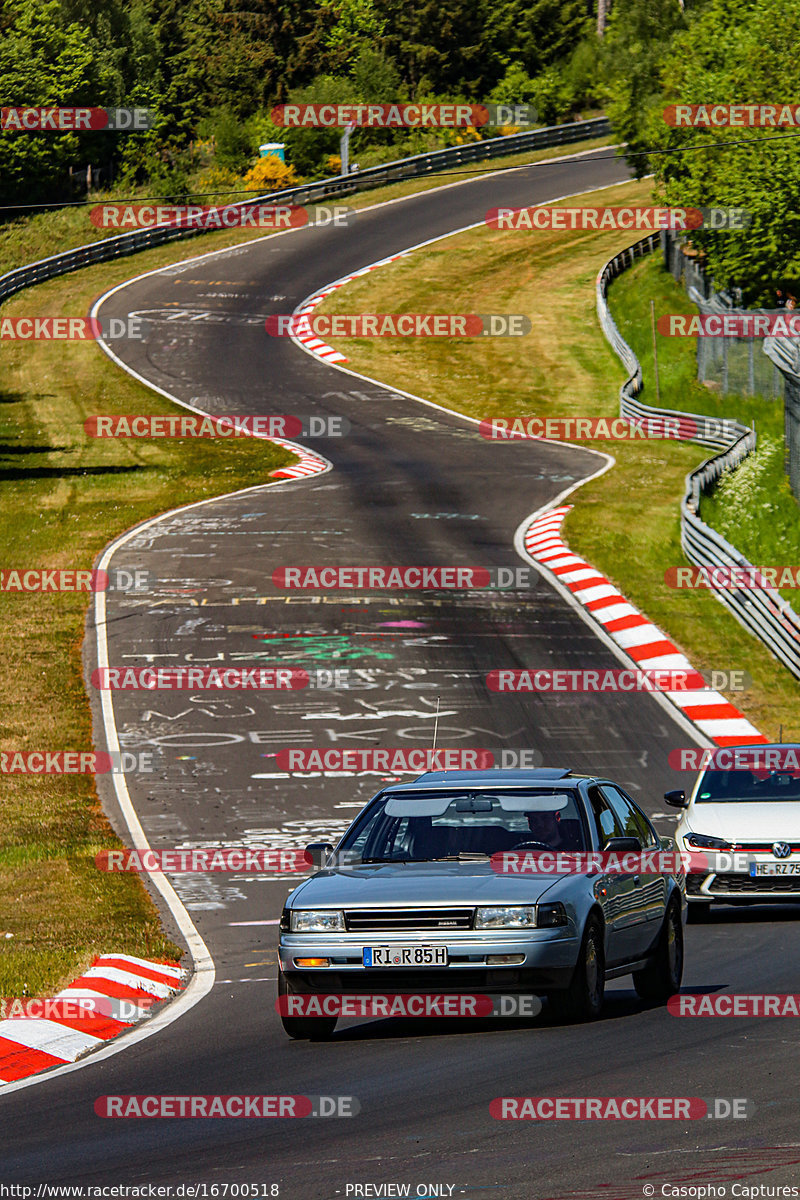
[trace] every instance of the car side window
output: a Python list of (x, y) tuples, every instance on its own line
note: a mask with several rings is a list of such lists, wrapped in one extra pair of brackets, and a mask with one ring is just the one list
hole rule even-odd
[(636, 838), (643, 847), (655, 845), (655, 835), (653, 829), (632, 801), (616, 787), (609, 785), (602, 785), (601, 791), (614, 811), (623, 831), (621, 836)]
[(603, 795), (599, 787), (593, 786), (588, 789), (588, 795), (597, 830), (600, 848), (604, 849), (609, 839), (615, 837), (623, 836), (621, 828), (616, 815)]
[(656, 847), (659, 843), (659, 839), (658, 834), (649, 820), (632, 798), (620, 789), (618, 789), (633, 811), (634, 816), (640, 828), (643, 845), (647, 848)]

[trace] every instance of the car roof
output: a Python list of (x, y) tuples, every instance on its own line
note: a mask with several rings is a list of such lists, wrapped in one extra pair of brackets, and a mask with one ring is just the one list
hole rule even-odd
[(560, 768), (512, 769), (492, 769), (485, 770), (458, 770), (426, 772), (411, 782), (391, 785), (384, 790), (395, 792), (412, 792), (416, 790), (428, 791), (432, 788), (463, 787), (495, 789), (499, 787), (551, 787), (556, 784), (563, 788), (573, 788), (588, 777), (573, 774), (569, 769)]
[[(794, 742), (773, 742), (769, 743), (747, 743), (728, 746), (715, 746), (712, 751), (713, 755), (729, 753), (733, 754), (742, 753), (746, 758), (742, 768), (747, 770), (746, 755), (751, 754), (757, 756), (762, 755), (766, 752), (777, 750), (791, 750), (800, 751), (800, 743)], [(701, 776), (708, 772), (718, 770), (713, 758), (700, 771)]]
[(762, 751), (777, 748), (785, 748), (800, 749), (800, 743), (796, 742), (771, 742), (767, 743), (744, 743), (723, 747), (714, 747), (713, 750), (748, 751)]

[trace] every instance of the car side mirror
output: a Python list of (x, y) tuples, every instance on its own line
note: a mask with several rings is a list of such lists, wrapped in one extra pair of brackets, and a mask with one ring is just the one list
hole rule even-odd
[(324, 868), (329, 857), (333, 854), (334, 848), (332, 844), (324, 842), (308, 844), (305, 849), (305, 858), (311, 865), (317, 869)]
[(688, 806), (688, 802), (684, 790), (680, 789), (676, 789), (664, 793), (664, 798), (667, 804), (675, 808), (683, 809)]
[(620, 853), (639, 852), (643, 849), (639, 838), (624, 836), (622, 837), (613, 837), (608, 840), (603, 848), (603, 853)]

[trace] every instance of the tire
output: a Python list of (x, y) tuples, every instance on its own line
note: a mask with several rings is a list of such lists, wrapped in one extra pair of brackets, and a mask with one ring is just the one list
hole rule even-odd
[(549, 992), (550, 1003), (556, 1017), (567, 1024), (596, 1019), (602, 1010), (604, 999), (605, 975), (604, 942), (602, 926), (598, 918), (590, 914), (585, 928), (578, 959), (570, 984), (567, 988)]
[[(279, 1014), (284, 1029), (288, 1036), (295, 1040), (327, 1040), (333, 1034), (337, 1021), (337, 1017), (295, 1017)], [(278, 997), (300, 994), (289, 986), (283, 972), (279, 972), (278, 981)]]
[(711, 910), (711, 902), (689, 902), (687, 906), (687, 924), (705, 924), (710, 920)]
[(683, 938), (680, 903), (672, 900), (667, 908), (653, 959), (643, 970), (632, 973), (633, 982), (637, 993), (642, 999), (664, 1003), (672, 996), (679, 992), (682, 978), (684, 957)]

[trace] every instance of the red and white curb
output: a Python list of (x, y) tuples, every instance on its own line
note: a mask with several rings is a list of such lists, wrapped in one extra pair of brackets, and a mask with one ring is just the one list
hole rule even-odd
[(300, 318), (293, 323), (293, 339), (314, 355), (327, 362), (344, 362), (349, 361), (345, 355), (327, 344), (314, 334), (308, 321), (308, 315), (328, 296), (336, 290), (355, 279), (405, 256), (404, 252), (382, 259), (339, 279), (307, 298), (293, 313), (293, 317)]
[(98, 956), (86, 972), (57, 994), (55, 999), (76, 1001), (82, 997), (105, 1001), (111, 1010), (109, 1015), (84, 1015), (51, 1019), (16, 1017), (0, 1021), (0, 1084), (10, 1083), (45, 1070), (71, 1063), (130, 1028), (149, 1013), (152, 1005), (172, 997), (186, 986), (188, 973), (177, 964), (151, 961), (120, 954)]
[[(534, 519), (524, 533), (524, 546), (531, 558), (554, 575), (605, 630), (617, 645), (642, 669), (692, 670), (692, 665), (663, 632), (643, 615), (600, 573), (565, 544), (560, 533), (562, 522), (572, 506), (568, 505), (553, 509)], [(710, 740), (719, 746), (764, 743), (769, 741), (720, 693), (711, 689), (694, 689), (690, 691), (668, 691), (663, 693)]]
[(304, 478), (325, 472), (330, 465), (327, 461), (299, 444), (272, 435), (269, 440), (297, 455), (298, 462), (290, 466), (274, 470), (270, 474), (271, 478), (289, 479)]

